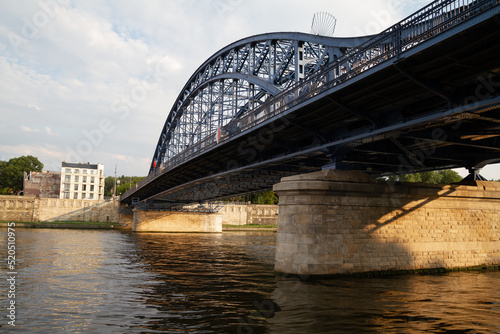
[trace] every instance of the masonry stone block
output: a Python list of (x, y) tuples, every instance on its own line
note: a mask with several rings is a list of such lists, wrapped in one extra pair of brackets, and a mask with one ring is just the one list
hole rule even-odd
[(31, 222), (74, 221), (97, 222), (118, 222), (119, 218), (118, 209), (118, 201), (79, 200), (52, 198), (40, 198), (20, 196), (0, 195), (0, 221)]
[[(476, 186), (466, 185), (393, 184), (374, 180), (364, 173), (348, 171), (326, 170), (319, 172), (283, 178), (274, 188), (280, 197), (276, 260), (275, 269), (280, 272), (304, 275), (342, 274), (381, 270), (413, 270), (435, 268), (448, 268), (500, 264), (500, 184), (493, 182), (477, 181)], [(286, 248), (280, 247), (280, 243), (286, 243)]]
[(136, 232), (192, 232), (215, 233), (222, 232), (222, 215), (218, 213), (188, 212), (158, 211), (146, 211), (135, 209), (133, 211), (133, 226), (132, 230)]

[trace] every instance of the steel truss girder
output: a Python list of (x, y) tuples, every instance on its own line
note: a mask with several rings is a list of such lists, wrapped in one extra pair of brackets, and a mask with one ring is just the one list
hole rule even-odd
[(215, 135), (216, 131), (229, 122), (251, 110), (299, 80), (318, 71), (336, 57), (342, 54), (341, 50), (348, 50), (367, 40), (369, 36), (358, 38), (332, 38), (300, 33), (272, 33), (250, 37), (234, 43), (219, 51), (202, 64), (187, 82), (171, 109), (160, 135), (151, 164), (150, 171), (165, 161), (179, 154), (193, 144), (201, 141), (208, 136)]

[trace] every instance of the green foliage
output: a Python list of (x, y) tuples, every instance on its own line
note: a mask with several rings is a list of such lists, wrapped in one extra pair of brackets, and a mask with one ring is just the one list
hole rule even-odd
[[(133, 187), (145, 177), (129, 176), (123, 176), (117, 177), (116, 180), (117, 185), (116, 190), (116, 195), (119, 196), (123, 194), (127, 191)], [(114, 193), (115, 179), (112, 175), (105, 178), (105, 196), (112, 197)]]
[(256, 194), (255, 198), (253, 199), (252, 200), (252, 204), (267, 204), (271, 205), (278, 204), (279, 200), (277, 194), (272, 191), (269, 191), (265, 192)]
[(244, 195), (229, 199), (226, 201), (234, 201), (243, 202), (248, 203), (246, 202), (251, 202), (251, 204), (258, 204), (275, 205), (279, 203), (279, 199), (277, 195), (277, 194), (272, 191), (266, 191), (266, 192)]
[(104, 196), (109, 197), (110, 197), (113, 195), (114, 181), (114, 177), (110, 176), (109, 176), (105, 178), (104, 195)]
[(2, 194), (15, 194), (21, 191), (23, 187), (24, 172), (41, 172), (44, 165), (34, 156), (29, 155), (10, 159), (8, 162), (4, 161), (0, 161), (0, 190)]
[(400, 175), (393, 175), (387, 178), (388, 181), (401, 182), (418, 182), (436, 184), (449, 184), (458, 182), (462, 180), (462, 178), (459, 174), (452, 170), (442, 170), (438, 171), (433, 171), (416, 173)]

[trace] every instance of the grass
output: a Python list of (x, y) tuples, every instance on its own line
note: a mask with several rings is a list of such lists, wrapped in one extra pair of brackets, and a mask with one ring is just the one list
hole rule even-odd
[[(111, 222), (92, 222), (72, 221), (62, 221), (46, 222), (42, 222), (34, 221), (36, 222), (31, 222), (25, 221), (27, 222), (14, 222), (17, 224), (62, 224), (83, 225), (105, 225), (103, 226), (112, 225), (116, 225), (119, 223)], [(10, 223), (7, 221), (0, 221), (0, 223)]]
[(253, 224), (243, 225), (239, 225), (223, 224), (223, 228), (250, 228), (248, 229), (255, 228), (277, 228), (277, 225), (265, 225)]

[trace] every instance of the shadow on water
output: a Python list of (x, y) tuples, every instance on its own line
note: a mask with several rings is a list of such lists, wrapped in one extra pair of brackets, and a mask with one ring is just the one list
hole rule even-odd
[[(273, 272), (275, 245), (275, 234), (264, 233), (233, 232), (221, 234), (185, 234), (181, 233), (171, 234), (143, 233), (132, 236), (140, 250), (141, 260), (149, 265), (152, 270), (163, 277), (161, 282), (155, 286), (154, 292), (146, 296), (147, 303), (159, 309), (158, 317), (149, 319), (148, 327), (154, 330), (169, 331), (187, 330), (202, 333), (250, 333), (266, 333), (265, 319), (273, 315), (278, 306), (270, 300), (275, 284), (275, 277)], [(272, 312), (261, 312), (269, 308)]]
[(500, 272), (494, 270), (488, 272), (459, 272), (431, 275), (403, 275), (380, 278), (344, 278), (316, 281), (301, 281), (294, 279), (278, 279), (276, 287), (272, 295), (275, 302), (279, 305), (280, 309), (268, 322), (270, 326), (270, 333), (356, 333), (367, 332), (390, 333), (500, 333)]
[(158, 309), (158, 316), (148, 319), (147, 328), (162, 331), (188, 330), (198, 333), (353, 333), (369, 332), (390, 333), (477, 333), (500, 332), (500, 272), (459, 272), (434, 275), (404, 275), (381, 278), (345, 278), (306, 281), (273, 272), (275, 236), (267, 234), (242, 233), (214, 235), (184, 234), (140, 234), (132, 236), (140, 249), (141, 261), (147, 263), (154, 272), (161, 275), (162, 279), (146, 297), (146, 302)]

